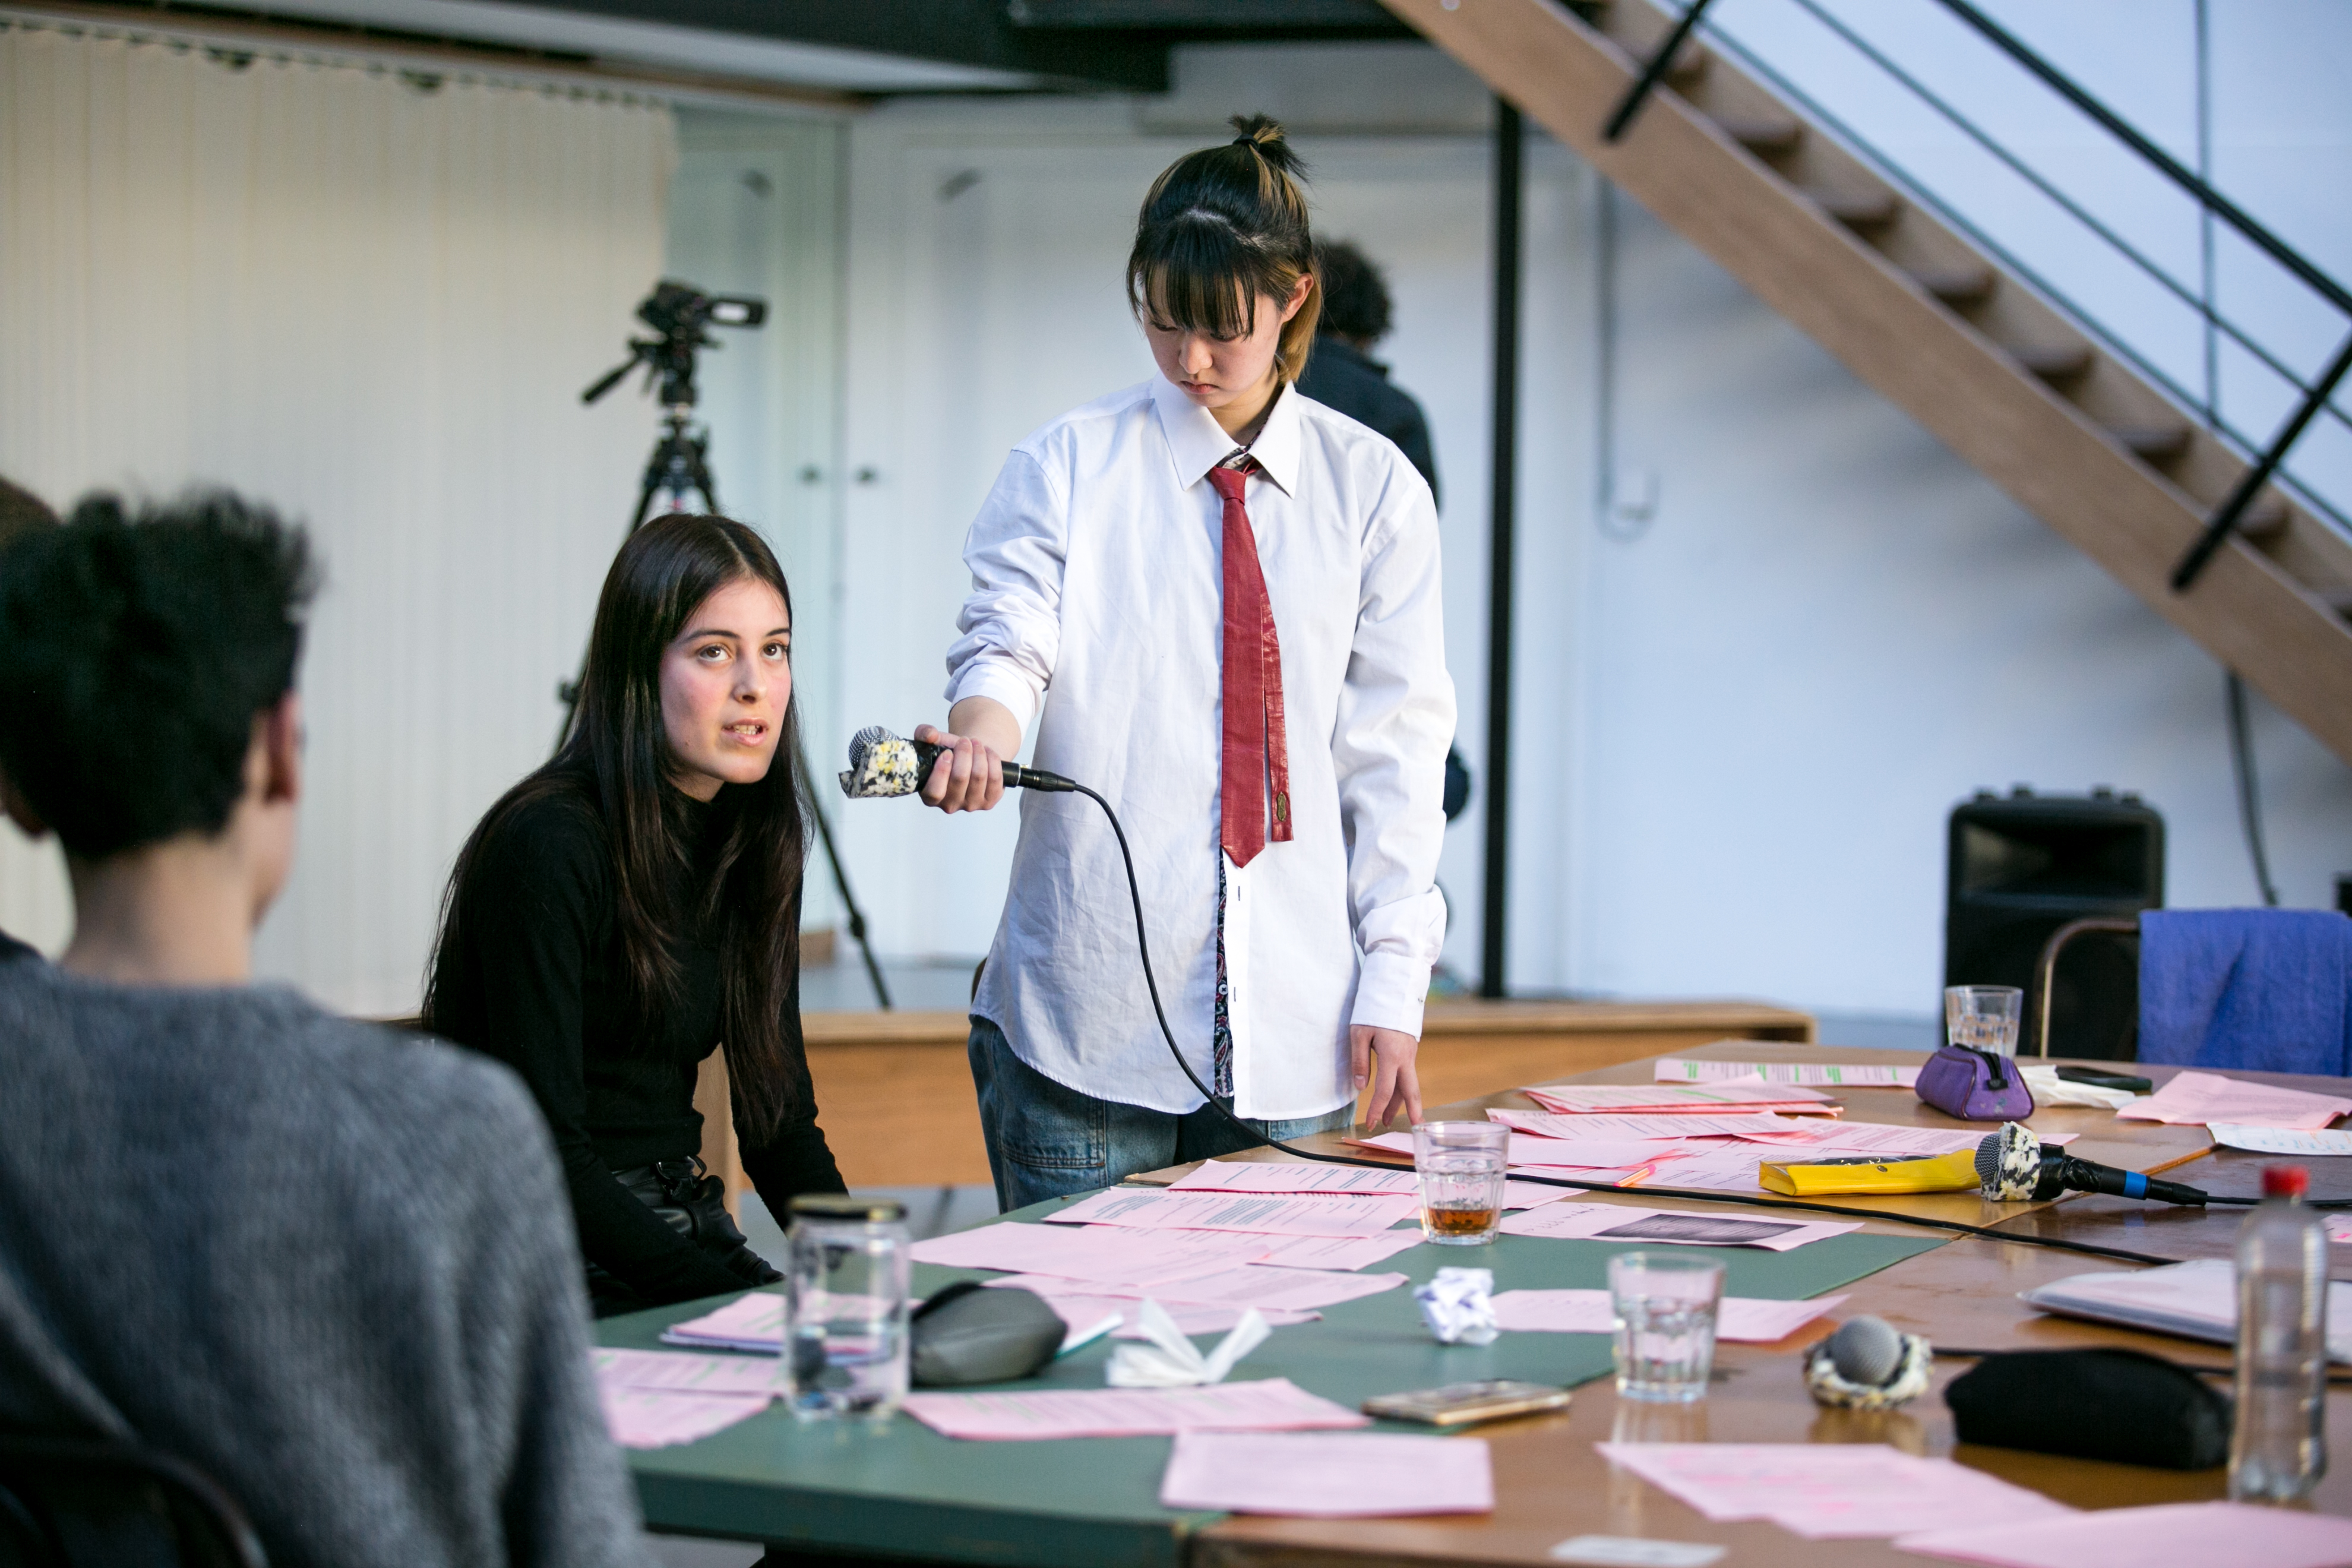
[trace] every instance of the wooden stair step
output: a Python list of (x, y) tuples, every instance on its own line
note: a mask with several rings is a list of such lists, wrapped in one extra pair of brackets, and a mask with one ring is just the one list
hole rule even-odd
[(1696, 85), (1708, 75), (1713, 60), (1712, 52), (1699, 44), (1688, 44), (1669, 66), (1664, 79), (1678, 89)]
[(1893, 221), (1902, 210), (1902, 199), (1890, 191), (1871, 192), (1812, 190), (1806, 193), (1827, 216), (1850, 228), (1860, 229), (1884, 226)]
[(1784, 154), (1794, 150), (1802, 141), (1806, 128), (1796, 118), (1720, 118), (1716, 121), (1726, 134), (1753, 153), (1764, 157)]
[(2274, 494), (2265, 493), (2257, 496), (2242, 515), (2235, 528), (2238, 532), (2254, 542), (2265, 542), (2277, 538), (2286, 531), (2291, 520), (2288, 509), (2283, 500)]
[(1914, 272), (1912, 276), (1921, 288), (1944, 303), (1957, 308), (1980, 303), (1990, 297), (1997, 284), (1996, 275), (1990, 267), (1982, 265), (1964, 265)]
[(2067, 343), (2011, 346), (2009, 351), (2023, 369), (2045, 382), (2059, 382), (2072, 379), (2087, 372), (2093, 362), (2093, 352), (2086, 343)]
[(2186, 450), (2193, 433), (2192, 427), (2185, 422), (2156, 422), (2142, 424), (2128, 424), (2110, 426), (2111, 435), (2144, 461), (2159, 464), (2179, 457)]

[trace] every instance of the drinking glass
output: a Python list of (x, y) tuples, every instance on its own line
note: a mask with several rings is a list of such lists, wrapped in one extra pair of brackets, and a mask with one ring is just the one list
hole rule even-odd
[(1505, 1189), (1508, 1128), (1491, 1121), (1423, 1122), (1414, 1128), (1415, 1161), (1422, 1188), (1423, 1238), (1437, 1245), (1465, 1246), (1491, 1244), (1501, 1217)]
[(1616, 1384), (1622, 1398), (1663, 1403), (1686, 1403), (1705, 1397), (1711, 1368), (1724, 1269), (1720, 1262), (1687, 1255), (1631, 1251), (1609, 1258), (1608, 1276), (1614, 1320)]
[(1947, 986), (1944, 994), (1948, 1043), (2006, 1057), (2016, 1056), (2023, 993), (2017, 987), (1984, 985)]
[(787, 1279), (789, 1341), (785, 1362), (789, 1404), (805, 1420), (853, 1415), (881, 1420), (897, 1409), (908, 1392), (909, 1245), (903, 1204), (889, 1200), (861, 1200), (840, 1194), (809, 1194), (792, 1200)]

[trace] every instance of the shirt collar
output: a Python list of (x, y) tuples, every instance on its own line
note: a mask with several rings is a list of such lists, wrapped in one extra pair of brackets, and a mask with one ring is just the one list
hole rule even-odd
[[(1151, 391), (1180, 485), (1188, 490), (1235, 450), (1236, 445), (1207, 410), (1194, 404), (1162, 376), (1154, 376)], [(1265, 424), (1249, 450), (1265, 475), (1286, 493), (1295, 495), (1302, 448), (1298, 397), (1286, 383), (1278, 391)]]

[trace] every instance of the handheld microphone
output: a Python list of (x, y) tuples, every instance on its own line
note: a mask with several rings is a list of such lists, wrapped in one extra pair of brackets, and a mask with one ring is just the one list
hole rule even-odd
[[(850, 768), (837, 775), (844, 794), (852, 798), (884, 798), (918, 794), (944, 748), (932, 743), (901, 738), (878, 726), (867, 726), (852, 738), (849, 747)], [(1002, 764), (1004, 787), (1069, 793), (1076, 788), (1074, 782), (1055, 773), (1007, 762)]]
[(2042, 1144), (2032, 1131), (2014, 1121), (1981, 1140), (1974, 1158), (1983, 1196), (1993, 1201), (2045, 1201), (2065, 1191), (2078, 1191), (2203, 1207), (2212, 1201), (2203, 1190), (2065, 1155), (2061, 1146)]
[(1927, 1385), (1932, 1350), (1924, 1338), (1901, 1332), (1881, 1318), (1865, 1315), (1849, 1321), (1809, 1352), (1803, 1366), (1807, 1385), (1816, 1402), (1829, 1406), (1866, 1410), (1892, 1408), (1919, 1395)]

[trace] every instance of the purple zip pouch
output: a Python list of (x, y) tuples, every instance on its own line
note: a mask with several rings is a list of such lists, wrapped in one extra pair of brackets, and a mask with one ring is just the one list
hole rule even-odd
[(2035, 1110), (2033, 1099), (2012, 1059), (1961, 1046), (1948, 1046), (1937, 1050), (1921, 1068), (1915, 1089), (1921, 1100), (1958, 1119), (1975, 1121), (2021, 1121)]

